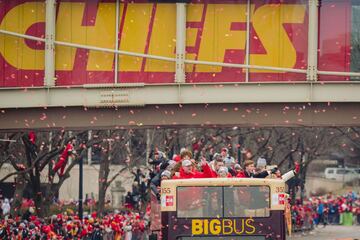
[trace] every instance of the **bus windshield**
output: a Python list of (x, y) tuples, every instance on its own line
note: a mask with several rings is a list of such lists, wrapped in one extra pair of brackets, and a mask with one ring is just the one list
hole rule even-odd
[(270, 217), (270, 188), (267, 186), (223, 186), (219, 187), (215, 186), (199, 186), (195, 187), (177, 187), (177, 218), (217, 218), (248, 217)]

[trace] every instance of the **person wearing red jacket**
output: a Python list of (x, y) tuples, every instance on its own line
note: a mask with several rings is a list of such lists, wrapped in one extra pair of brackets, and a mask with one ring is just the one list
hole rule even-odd
[[(226, 168), (226, 177), (230, 178), (233, 177), (231, 173), (230, 173), (228, 168), (224, 166), (226, 165), (225, 164), (222, 160), (222, 158), (219, 159), (221, 160), (215, 160), (213, 163), (213, 168), (209, 168), (211, 169), (212, 178), (224, 177), (223, 175), (225, 171), (224, 168)], [(222, 169), (221, 174), (219, 173), (220, 169)]]
[[(197, 211), (201, 211), (203, 202), (203, 193), (204, 195), (203, 187), (184, 187), (178, 194), (179, 199), (178, 206), (180, 216), (196, 216), (200, 213)], [(211, 178), (212, 176), (211, 169), (207, 163), (205, 158), (202, 158), (201, 164), (203, 172), (198, 172), (200, 171), (193, 170), (193, 165), (191, 160), (186, 159), (182, 161), (182, 165), (179, 171), (174, 175), (172, 179), (181, 179), (204, 178)]]
[(233, 177), (229, 172), (228, 168), (224, 166), (222, 166), (222, 168), (221, 166), (217, 172), (217, 177), (220, 178), (231, 178)]
[(34, 131), (30, 131), (28, 135), (29, 141), (33, 144), (35, 144), (36, 140), (36, 135)]
[(172, 179), (182, 179), (201, 178), (210, 178), (212, 177), (212, 173), (210, 168), (206, 161), (206, 159), (202, 159), (201, 164), (203, 171), (204, 172), (200, 172), (193, 170), (192, 162), (189, 160), (186, 159), (182, 161), (182, 167), (181, 167), (179, 172), (174, 175)]
[(29, 145), (31, 157), (34, 159), (38, 158), (37, 157), (37, 151), (38, 151), (36, 143), (36, 135), (34, 131), (30, 131), (28, 134)]
[(53, 171), (55, 173), (60, 169), (59, 175), (60, 177), (63, 176), (64, 172), (68, 159), (70, 156), (74, 156), (75, 152), (72, 144), (70, 143), (68, 143), (65, 148), (64, 150), (60, 156), (58, 163), (54, 166)]
[(218, 177), (218, 173), (217, 173), (220, 168), (225, 166), (224, 161), (223, 163), (222, 158), (221, 158), (214, 160), (212, 163), (212, 165), (210, 162), (211, 166), (212, 166), (211, 169), (212, 176), (213, 178), (217, 178)]

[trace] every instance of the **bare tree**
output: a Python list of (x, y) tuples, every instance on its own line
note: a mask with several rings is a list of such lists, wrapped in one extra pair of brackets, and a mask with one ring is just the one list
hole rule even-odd
[[(8, 162), (15, 170), (0, 179), (0, 183), (11, 177), (16, 176), (16, 207), (20, 206), (25, 187), (28, 183), (32, 190), (38, 213), (43, 216), (56, 196), (60, 188), (69, 176), (70, 171), (86, 154), (87, 148), (99, 144), (101, 148), (101, 156), (99, 176), (99, 213), (103, 212), (106, 193), (111, 183), (126, 170), (132, 166), (144, 164), (152, 149), (156, 148), (166, 152), (170, 158), (172, 154), (180, 152), (181, 147), (192, 149), (196, 147), (199, 154), (209, 157), (215, 152), (219, 152), (222, 147), (228, 147), (233, 157), (240, 158), (242, 148), (251, 149), (255, 160), (259, 157), (265, 157), (268, 164), (276, 164), (284, 171), (294, 167), (294, 161), (301, 162), (302, 167), (298, 179), (302, 191), (310, 163), (321, 157), (328, 156), (333, 152), (342, 152), (348, 155), (360, 154), (360, 129), (355, 127), (350, 128), (292, 127), (268, 127), (264, 128), (256, 127), (245, 128), (234, 126), (232, 127), (202, 128), (136, 129), (94, 130), (92, 140), (88, 140), (87, 132), (74, 132), (72, 136), (66, 131), (38, 132), (35, 146), (29, 140), (28, 133), (22, 132), (18, 133), (2, 134), (1, 138), (17, 141), (0, 142), (0, 167)], [(76, 139), (76, 147), (77, 157), (67, 165), (64, 176), (48, 180), (48, 169), (52, 169), (52, 164), (62, 152), (67, 142)], [(111, 174), (112, 164), (121, 164), (126, 166)], [(342, 147), (343, 143), (347, 143), (347, 148)]]
[[(28, 184), (32, 191), (36, 209), (38, 216), (44, 216), (48, 211), (50, 206), (57, 195), (61, 186), (70, 175), (69, 174), (71, 170), (85, 154), (84, 150), (91, 145), (84, 136), (84, 132), (79, 132), (70, 137), (66, 131), (57, 131), (54, 135), (53, 139), (51, 139), (52, 145), (49, 145), (49, 134), (46, 132), (39, 132), (36, 134), (37, 138), (36, 142), (30, 141), (28, 133), (21, 133), (21, 149), (14, 149), (11, 153), (14, 157), (9, 157), (9, 162), (15, 171), (3, 177), (0, 181), (1, 183), (12, 176), (16, 176), (15, 206), (20, 206), (22, 195), (26, 184)], [(51, 169), (51, 163), (61, 154), (64, 149), (66, 144), (73, 139), (77, 139), (76, 149), (77, 153), (76, 157), (66, 168), (64, 176), (59, 176), (58, 181), (54, 181), (54, 177), (48, 180), (48, 165)], [(51, 146), (51, 151), (48, 147)]]
[[(129, 146), (129, 142), (131, 138), (132, 134), (132, 130), (118, 130), (114, 131), (106, 130), (99, 133), (99, 136), (104, 140), (101, 144), (101, 159), (99, 173), (99, 199), (97, 209), (98, 214), (102, 215), (104, 211), (106, 193), (108, 189), (111, 184), (123, 171), (127, 170), (131, 166), (130, 161), (131, 155)], [(114, 162), (124, 162), (128, 164), (128, 166), (119, 169), (113, 176), (109, 177), (110, 171), (110, 165)], [(120, 157), (125, 158), (119, 160)]]

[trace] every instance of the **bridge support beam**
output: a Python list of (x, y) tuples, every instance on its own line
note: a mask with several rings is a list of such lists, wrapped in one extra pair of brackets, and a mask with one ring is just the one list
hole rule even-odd
[[(115, 28), (116, 26), (115, 33), (115, 50), (118, 51), (119, 49), (119, 30), (120, 26), (119, 24), (120, 14), (119, 12), (120, 8), (120, 4), (119, 0), (116, 0), (116, 15)], [(114, 72), (114, 83), (117, 84), (118, 84), (118, 70), (119, 54), (115, 52)]]
[(56, 19), (55, 21), (56, 13), (56, 0), (46, 0), (46, 14), (45, 37), (45, 59), (44, 86), (49, 87), (55, 86), (55, 29), (56, 29), (55, 25)]
[(318, 8), (319, 4), (318, 0), (309, 0), (309, 23), (308, 30), (309, 28), (308, 35), (308, 57), (307, 76), (307, 80), (310, 81), (317, 81), (317, 74), (318, 45), (318, 13), (319, 9)]
[(181, 105), (152, 105), (141, 107), (103, 108), (68, 107), (46, 108), (48, 109), (36, 108), (23, 110), (13, 109), (8, 109), (4, 112), (0, 113), (0, 130), (7, 132), (16, 131), (20, 129), (40, 129), (43, 131), (54, 129), (80, 130), (85, 129), (107, 129), (161, 127), (182, 128), (187, 126), (208, 127), (227, 126), (250, 127), (277, 127), (281, 126), (285, 127), (322, 126), (360, 126), (360, 103), (286, 103), (262, 103), (252, 104), (248, 104), (203, 104)]
[(186, 55), (186, 4), (184, 3), (176, 3), (176, 11), (177, 9), (176, 18), (176, 61), (175, 82), (178, 83), (184, 83), (186, 79), (185, 76), (185, 62), (184, 62)]
[[(66, 87), (59, 87), (51, 88), (51, 92), (43, 88), (30, 88), (25, 90), (21, 88), (10, 89), (12, 88), (1, 89), (0, 100), (0, 109), (13, 108), (56, 107), (60, 107), (64, 106), (71, 107), (81, 106), (90, 107), (113, 107), (136, 106), (154, 105), (177, 104), (199, 104), (206, 103), (210, 104), (225, 103), (296, 103), (300, 102), (304, 103), (325, 102), (360, 102), (360, 82), (295, 82), (293, 83), (245, 83), (181, 84), (181, 99), (179, 99), (179, 88), (178, 84), (140, 85), (94, 85), (74, 86), (70, 88)], [(50, 104), (48, 101), (49, 97), (51, 100)]]

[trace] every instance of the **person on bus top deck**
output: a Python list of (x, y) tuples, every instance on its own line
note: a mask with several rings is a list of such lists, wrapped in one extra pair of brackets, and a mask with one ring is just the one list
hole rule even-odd
[(156, 167), (157, 166), (164, 162), (165, 162), (169, 159), (166, 158), (166, 154), (158, 150), (155, 150), (154, 153), (154, 159), (150, 158), (149, 158), (148, 162)]
[(281, 179), (285, 181), (285, 182), (289, 180), (299, 173), (300, 171), (300, 164), (297, 162), (295, 162), (295, 166), (294, 170), (291, 170), (286, 173), (282, 175), (281, 172), (276, 165), (271, 169), (271, 165), (270, 168), (270, 170), (274, 173), (269, 177), (274, 178)]
[(259, 157), (257, 160), (256, 168), (260, 170), (258, 171), (264, 171), (262, 170), (266, 169), (267, 163), (266, 159), (262, 157)]
[(150, 157), (148, 161), (150, 165), (153, 165), (152, 171), (150, 173), (150, 178), (151, 180), (155, 178), (157, 182), (158, 181), (159, 182), (161, 177), (161, 173), (167, 168), (171, 160), (167, 159), (166, 154), (163, 152), (156, 149), (154, 152), (153, 157), (154, 155), (153, 159), (151, 158)]
[(268, 170), (265, 170), (258, 173), (255, 172), (255, 168), (254, 161), (250, 160), (246, 160), (244, 164), (244, 168), (245, 168), (244, 172), (239, 173), (237, 176), (237, 177), (242, 178), (264, 178), (271, 174), (273, 170), (272, 171)]
[(215, 154), (214, 157), (217, 156), (221, 156), (222, 159), (224, 163), (224, 166), (228, 168), (228, 173), (229, 177), (235, 177), (237, 175), (235, 169), (235, 165), (236, 163), (234, 158), (229, 156), (228, 152), (230, 151), (226, 148), (222, 148), (220, 154)]
[(217, 172), (217, 177), (220, 178), (232, 178), (232, 176), (229, 172), (227, 167), (226, 167), (223, 166), (219, 168)]
[(227, 147), (226, 149), (225, 147), (221, 149), (221, 153), (220, 153), (222, 157), (226, 167), (229, 168), (233, 167), (235, 164), (235, 159), (229, 155), (229, 151)]
[(174, 173), (179, 172), (182, 166), (182, 161), (185, 160), (190, 160), (192, 159), (192, 155), (191, 151), (188, 150), (184, 148), (180, 152), (180, 159), (172, 169), (171, 171)]
[[(214, 159), (215, 160), (211, 162), (211, 170), (212, 176), (213, 178), (217, 178), (219, 176), (218, 173), (219, 169), (226, 166), (221, 155), (216, 155)], [(227, 177), (231, 177), (233, 176), (229, 173), (229, 169), (227, 172)]]
[(202, 158), (201, 163), (201, 165), (203, 172), (199, 172), (199, 171), (193, 169), (193, 164), (190, 159), (189, 161), (188, 159), (182, 160), (181, 165), (179, 172), (176, 172), (172, 179), (182, 179), (201, 178), (211, 178), (212, 176), (211, 170), (205, 158)]
[[(150, 182), (150, 186), (153, 190), (160, 186), (160, 182), (161, 182), (163, 176), (163, 172), (166, 171), (171, 173), (172, 170), (176, 164), (177, 163), (173, 160), (166, 160), (168, 161), (164, 161), (157, 167), (158, 169), (156, 173), (155, 171), (155, 175), (151, 178)], [(168, 177), (171, 178), (171, 176)], [(156, 193), (156, 191), (153, 192)]]
[(212, 173), (214, 173), (214, 177), (216, 177), (216, 175), (217, 171), (220, 167), (225, 166), (223, 160), (222, 156), (220, 154), (216, 153), (215, 153), (213, 157), (212, 161), (209, 162), (209, 165), (211, 169)]
[(171, 172), (168, 170), (164, 170), (161, 174), (161, 180), (158, 185), (152, 181), (151, 180), (150, 187), (152, 191), (156, 196), (159, 201), (160, 199), (160, 191), (161, 181), (163, 180), (167, 180), (171, 179)]

